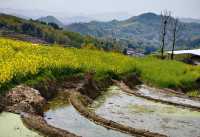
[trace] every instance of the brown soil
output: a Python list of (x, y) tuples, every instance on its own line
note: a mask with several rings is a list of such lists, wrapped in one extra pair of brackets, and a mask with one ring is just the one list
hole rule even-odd
[(24, 113), (22, 115), (22, 119), (25, 124), (29, 127), (30, 127), (35, 130), (40, 132), (49, 137), (79, 137), (74, 134), (58, 128), (56, 128), (47, 124), (43, 117), (38, 115), (35, 115), (27, 113), (28, 114)]
[(17, 113), (25, 112), (42, 115), (43, 113), (43, 108), (46, 102), (46, 100), (40, 95), (39, 91), (38, 91), (34, 89), (24, 85), (20, 85), (10, 90), (6, 96), (5, 95), (6, 101), (5, 105), (5, 110), (10, 112)]
[(112, 80), (110, 79), (106, 79), (99, 81), (98, 82), (93, 79), (94, 75), (94, 73), (87, 73), (85, 76), (83, 83), (78, 87), (77, 88), (76, 90), (83, 94), (84, 95), (88, 96), (89, 98), (94, 99), (100, 95), (102, 90), (106, 89), (108, 86), (112, 84)]
[(139, 77), (136, 73), (131, 73), (133, 74), (130, 74), (126, 76), (125, 75), (122, 79), (122, 82), (123, 80), (125, 84), (126, 83), (130, 88), (134, 89), (136, 85), (138, 85), (142, 84), (142, 82)]
[(0, 95), (0, 113), (4, 110), (5, 106), (5, 102), (4, 97)]
[(33, 88), (38, 90), (43, 97), (47, 100), (52, 99), (57, 93), (57, 91), (61, 91), (65, 89), (74, 88), (80, 87), (81, 83), (83, 83), (84, 80), (83, 79), (81, 76), (75, 76), (71, 77), (67, 77), (63, 79), (58, 81), (52, 80), (47, 80), (43, 81), (38, 84), (34, 86), (33, 87)]

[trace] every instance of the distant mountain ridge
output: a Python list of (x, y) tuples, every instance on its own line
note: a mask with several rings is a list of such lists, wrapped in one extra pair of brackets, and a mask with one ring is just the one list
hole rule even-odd
[(72, 23), (85, 22), (85, 23), (88, 22), (95, 20), (102, 21), (109, 21), (113, 19), (116, 19), (123, 20), (128, 18), (132, 16), (129, 13), (125, 12), (114, 12), (96, 13), (85, 14), (81, 13), (74, 13), (67, 11), (69, 12), (60, 12), (40, 10), (38, 9), (32, 10), (28, 9), (24, 10), (9, 8), (0, 8), (0, 12), (6, 14), (12, 15), (20, 17), (27, 19), (33, 19), (35, 20), (42, 17), (47, 17), (45, 16), (49, 15), (53, 16), (60, 20), (63, 24), (67, 25)]
[[(160, 46), (159, 38), (160, 22), (160, 15), (159, 15), (152, 13), (145, 13), (138, 16), (135, 16), (123, 21), (114, 20), (107, 22), (102, 22), (94, 21), (87, 23), (76, 23), (66, 26), (65, 29), (76, 32), (78, 32), (85, 35), (90, 35), (101, 38), (108, 39), (106, 38), (111, 38), (115, 39), (120, 42), (123, 47), (129, 47), (140, 48), (143, 50), (147, 49), (154, 50), (158, 49)], [(177, 44), (176, 49), (193, 48), (200, 47), (200, 24), (196, 23), (183, 23), (185, 27), (184, 26), (184, 30), (181, 33), (181, 37), (177, 42)], [(169, 46), (168, 44), (168, 50), (170, 47)]]
[(200, 19), (188, 18), (180, 18), (181, 21), (187, 23), (200, 23)]
[(109, 51), (117, 49), (119, 49), (117, 43), (115, 43), (111, 41), (100, 40), (90, 36), (84, 36), (78, 33), (67, 31), (60, 28), (58, 28), (51, 24), (47, 24), (43, 22), (37, 20), (29, 19), (30, 20), (20, 18), (12, 15), (2, 14), (0, 12), (0, 37), (4, 37), (8, 38), (15, 39), (32, 42), (33, 43), (58, 44), (61, 46), (66, 47), (87, 48), (99, 49)]
[(45, 16), (47, 17), (42, 17), (36, 20), (41, 21), (47, 23), (54, 23), (60, 26), (61, 27), (63, 27), (65, 25), (55, 17), (53, 16)]
[[(69, 25), (65, 26), (60, 20), (53, 16), (49, 16), (40, 18), (39, 21), (50, 23), (55, 23), (64, 28), (67, 32), (62, 31), (58, 30), (53, 31), (51, 27), (44, 26), (49, 29), (44, 30), (41, 22), (28, 20), (24, 20), (14, 17), (7, 15), (0, 14), (0, 19), (1, 17), (3, 22), (4, 19), (8, 24), (9, 33), (12, 33), (11, 29), (16, 30), (21, 33), (21, 29), (22, 25), (27, 23), (36, 27), (36, 31), (25, 32), (34, 35), (41, 35), (43, 39), (48, 39), (48, 41), (52, 41), (56, 36), (59, 41), (69, 41), (66, 42), (74, 45), (81, 46), (79, 40), (73, 40), (80, 37), (82, 43), (84, 38), (84, 37), (77, 35), (79, 34), (69, 32), (69, 31), (78, 32), (85, 35), (89, 35), (94, 36), (103, 41), (109, 41), (116, 44), (119, 49), (122, 50), (129, 47), (137, 49), (146, 53), (148, 53), (159, 49), (160, 45), (159, 37), (160, 21), (160, 16), (153, 13), (146, 13), (138, 16), (134, 16), (128, 19), (124, 20), (114, 20), (106, 22), (93, 21), (86, 23), (76, 23)], [(183, 23), (185, 27), (181, 34), (181, 38), (177, 42), (176, 50), (177, 49), (200, 48), (200, 24), (196, 23)], [(7, 30), (0, 30), (0, 34), (7, 33)], [(41, 32), (45, 35), (43, 36), (40, 34), (41, 28), (43, 32), (47, 31), (47, 33)], [(167, 45), (167, 50), (171, 49), (171, 45)], [(0, 20), (0, 27), (2, 22), (5, 27), (5, 24)], [(25, 29), (24, 29), (24, 31), (30, 31)], [(66, 35), (62, 33), (69, 33)], [(56, 32), (59, 35), (55, 35)], [(109, 47), (109, 43), (108, 45), (105, 47)], [(34, 34), (37, 32), (39, 34)], [(71, 35), (76, 35), (75, 37)]]

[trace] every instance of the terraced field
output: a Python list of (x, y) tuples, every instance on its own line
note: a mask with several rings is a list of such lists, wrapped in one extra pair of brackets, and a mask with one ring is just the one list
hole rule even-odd
[[(71, 136), (75, 137), (80, 136), (88, 137), (113, 136), (118, 137), (136, 135), (150, 137), (157, 135), (156, 137), (175, 136), (188, 136), (195, 137), (199, 135), (199, 126), (198, 122), (200, 117), (199, 112), (186, 108), (182, 108), (175, 105), (171, 105), (161, 104), (166, 101), (174, 102), (174, 98), (153, 90), (159, 87), (160, 88), (187, 89), (191, 90), (197, 86), (200, 75), (200, 67), (188, 65), (180, 62), (167, 60), (162, 60), (152, 57), (137, 58), (125, 56), (119, 53), (109, 52), (94, 50), (70, 48), (62, 48), (57, 45), (41, 45), (18, 41), (0, 38), (0, 95), (5, 97), (11, 103), (14, 99), (14, 104), (8, 103), (9, 107), (23, 108), (23, 111), (19, 110), (24, 121), (28, 115), (31, 120), (28, 124), (33, 128), (46, 133), (46, 129), (54, 135), (60, 135), (64, 133), (66, 137)], [(145, 88), (141, 86), (136, 87), (137, 93), (147, 97), (158, 99), (163, 98), (162, 103), (150, 101), (136, 96), (127, 94), (115, 86), (109, 88), (107, 92), (99, 91), (102, 83), (105, 79), (110, 80), (124, 80), (124, 77), (129, 76), (134, 73), (144, 84), (155, 87), (153, 88)], [(80, 109), (72, 103), (68, 102), (69, 97), (62, 95), (60, 99), (56, 91), (52, 91), (50, 85), (42, 85), (46, 92), (56, 92), (51, 98), (46, 97), (45, 94), (40, 94), (42, 91), (38, 89), (36, 90), (29, 88), (20, 88), (19, 91), (9, 92), (12, 87), (23, 84), (33, 87), (44, 81), (58, 81), (63, 84), (56, 89), (62, 89), (63, 92), (72, 90), (77, 93), (76, 100), (80, 106)], [(3, 135), (8, 135), (8, 131), (4, 130), (4, 124), (6, 123), (5, 118), (21, 121), (16, 125), (13, 123), (9, 125), (9, 128), (14, 131), (14, 136), (17, 129), (16, 136), (43, 136), (27, 129), (22, 123), (18, 114), (17, 115), (4, 112), (0, 114), (0, 131), (4, 131)], [(176, 103), (184, 103), (193, 105), (197, 108), (200, 107), (198, 101), (188, 100), (180, 97)], [(46, 105), (50, 104), (45, 112), (40, 108), (39, 112), (35, 109), (40, 106), (37, 103), (44, 100)], [(80, 80), (75, 79), (76, 82), (70, 81), (65, 81), (68, 76), (76, 76), (80, 76)], [(27, 98), (31, 98), (26, 94), (28, 89), (29, 95), (33, 95), (39, 102), (29, 102)], [(88, 90), (99, 93), (97, 98), (90, 98)], [(93, 73), (92, 78), (86, 76), (87, 73)], [(30, 115), (29, 111), (34, 112), (34, 116)], [(35, 121), (39, 121), (39, 129), (38, 126)], [(24, 130), (27, 134), (21, 134)], [(87, 103), (82, 101), (87, 99)], [(198, 92), (199, 88), (194, 90)], [(7, 93), (5, 96), (1, 93)], [(28, 114), (23, 112), (28, 111)], [(187, 102), (190, 101), (194, 104)], [(10, 109), (4, 109), (7, 111)]]

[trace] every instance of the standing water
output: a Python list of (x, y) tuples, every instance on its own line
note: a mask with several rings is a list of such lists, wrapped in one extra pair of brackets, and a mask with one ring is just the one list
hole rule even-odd
[(62, 92), (64, 93), (59, 93), (59, 95), (51, 101), (49, 103), (47, 107), (49, 108), (45, 113), (45, 119), (47, 122), (49, 124), (55, 127), (57, 127), (63, 129), (80, 136), (87, 137), (127, 137), (131, 136), (117, 131), (111, 130), (109, 130), (101, 126), (94, 123), (82, 116), (74, 109), (72, 105), (68, 103), (68, 98), (66, 94), (67, 93)]
[(190, 99), (186, 98), (182, 98), (174, 95), (175, 94), (172, 94), (161, 92), (158, 90), (154, 88), (149, 87), (144, 85), (141, 85), (137, 87), (139, 89), (135, 92), (137, 92), (142, 95), (144, 96), (151, 97), (157, 99), (163, 100), (164, 101), (168, 101), (174, 103), (189, 105), (194, 106), (200, 108), (200, 101)]
[(41, 136), (37, 133), (28, 129), (24, 126), (22, 121), (19, 115), (11, 113), (5, 112), (4, 112), (0, 114), (0, 137), (43, 137)]
[(90, 107), (90, 109), (94, 110), (97, 114), (107, 119), (109, 119), (119, 123), (137, 128), (145, 129), (150, 131), (159, 133), (167, 135), (171, 137), (200, 137), (200, 112), (173, 106), (154, 102), (140, 98), (135, 96), (129, 95), (123, 92), (116, 86), (111, 86), (108, 90), (108, 92), (106, 92), (93, 103)]

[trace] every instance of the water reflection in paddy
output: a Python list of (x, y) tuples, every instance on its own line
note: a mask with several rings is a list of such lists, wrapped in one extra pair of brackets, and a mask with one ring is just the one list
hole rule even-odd
[(89, 108), (92, 109), (98, 114), (103, 117), (107, 119), (111, 119), (122, 124), (127, 125), (134, 127), (146, 129), (151, 131), (160, 133), (174, 137), (196, 137), (200, 136), (200, 112), (195, 111), (191, 111), (188, 109), (178, 108), (174, 106), (157, 103), (150, 101), (134, 96), (130, 96), (123, 92), (116, 86), (111, 86), (105, 94), (98, 98)]
[(50, 101), (48, 106), (50, 109), (45, 112), (45, 118), (48, 123), (53, 126), (56, 127), (63, 129), (76, 134), (77, 135), (85, 137), (127, 137), (131, 136), (117, 131), (111, 130), (109, 130), (103, 127), (92, 122), (79, 114), (73, 107), (73, 106), (68, 103), (67, 95), (66, 95), (62, 93), (58, 97), (51, 101)]

